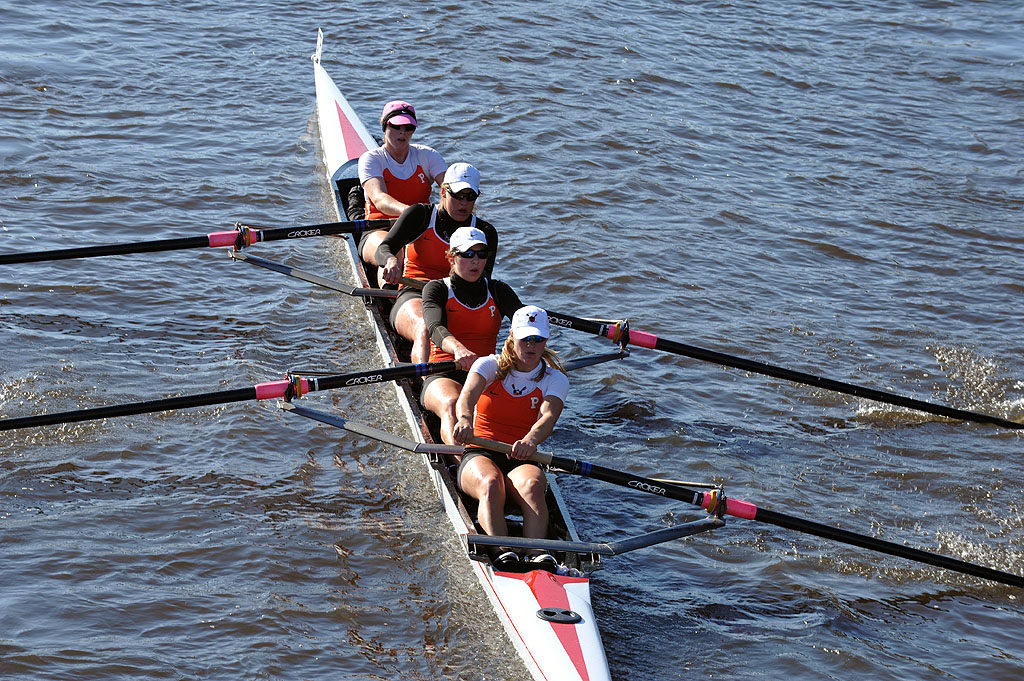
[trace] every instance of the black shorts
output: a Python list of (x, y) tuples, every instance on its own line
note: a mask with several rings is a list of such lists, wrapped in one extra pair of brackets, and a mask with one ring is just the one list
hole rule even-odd
[(392, 307), (389, 318), (390, 323), (392, 328), (395, 328), (395, 321), (400, 308), (411, 299), (422, 298), (422, 291), (411, 287), (406, 287), (401, 290)]
[(360, 258), (362, 257), (365, 242), (369, 235), (373, 233), (378, 230), (368, 230), (360, 232), (357, 244), (357, 251)]
[(420, 395), (420, 404), (425, 405), (425, 395), (427, 387), (435, 380), (439, 378), (448, 378), (455, 381), (461, 385), (464, 385), (468, 375), (468, 372), (461, 370), (456, 370), (443, 373), (430, 375), (423, 379)]
[(530, 465), (541, 468), (536, 462), (525, 460), (514, 459), (502, 453), (472, 447), (466, 449), (458, 468), (456, 475), (456, 484), (461, 491), (461, 476), (464, 468), (470, 460), (479, 456), (486, 457), (496, 464), (505, 477), (513, 470), (523, 465)]

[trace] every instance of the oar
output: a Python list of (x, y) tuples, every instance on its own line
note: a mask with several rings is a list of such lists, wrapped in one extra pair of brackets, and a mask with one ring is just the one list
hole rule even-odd
[(453, 361), (405, 365), (322, 377), (308, 378), (296, 376), (284, 380), (262, 383), (251, 387), (225, 391), (212, 392), (133, 403), (23, 417), (0, 419), (0, 431), (100, 419), (251, 400), (260, 400), (297, 397), (310, 392), (377, 383), (433, 374), (456, 370), (459, 366)]
[[(233, 259), (261, 267), (329, 289), (355, 296), (368, 297), (393, 298), (398, 297), (399, 291), (392, 289), (366, 288), (356, 287), (281, 263), (236, 251), (232, 251), (229, 256)], [(401, 277), (399, 282), (412, 288), (421, 289), (426, 285), (426, 281), (405, 277)]]
[(392, 220), (358, 220), (347, 222), (337, 222), (271, 229), (237, 223), (235, 231), (216, 232), (199, 236), (53, 250), (31, 252), (0, 254), (0, 264), (11, 264), (152, 252), (198, 248), (232, 247), (239, 249), (261, 242), (343, 234), (379, 229), (387, 229), (392, 224)]
[(936, 404), (884, 391), (827, 378), (768, 364), (661, 338), (653, 334), (631, 329), (621, 323), (581, 318), (549, 311), (548, 316), (551, 323), (557, 326), (583, 331), (606, 337), (623, 345), (628, 344), (663, 351), (824, 389), (954, 419), (994, 425), (1010, 429), (1024, 429), (1024, 424), (995, 416)]
[[(720, 516), (727, 514), (741, 518), (767, 523), (871, 550), (1018, 587), (1024, 587), (1024, 577), (941, 555), (913, 548), (758, 507), (748, 502), (727, 498), (718, 490), (703, 492), (603, 467), (583, 461), (538, 451), (531, 459), (567, 473), (592, 478), (624, 487), (692, 504)], [(413, 452), (433, 454), (462, 454), (463, 448), (449, 445), (418, 443), (407, 438), (360, 423), (348, 421), (335, 415), (310, 409), (283, 401), (278, 406), (302, 416)], [(512, 450), (509, 444), (477, 437), (471, 439), (473, 445), (507, 454)]]
[[(623, 346), (627, 344), (664, 351), (807, 385), (955, 419), (995, 425), (1011, 429), (1024, 429), (1024, 424), (986, 414), (936, 404), (883, 391), (767, 364), (660, 338), (650, 333), (630, 329), (621, 323), (581, 318), (561, 313), (548, 311), (549, 321), (556, 326), (578, 330), (609, 338)], [(396, 297), (398, 292), (384, 289), (358, 288), (282, 264), (238, 252), (231, 252), (232, 258), (253, 264), (327, 288), (353, 295), (375, 297)], [(424, 281), (403, 277), (400, 282), (412, 287), (423, 288)]]
[[(561, 540), (531, 539), (474, 535), (467, 537), (467, 543), (472, 546), (505, 546), (560, 551), (570, 551), (612, 556), (722, 527), (724, 522), (713, 516), (669, 528), (665, 528), (619, 541), (603, 543), (579, 542), (569, 542)], [(451, 445), (422, 443), (360, 423), (348, 421), (336, 415), (282, 401), (279, 406), (283, 409), (301, 416), (354, 433), (415, 453), (462, 455), (465, 447)]]
[(399, 290), (356, 287), (303, 270), (238, 251), (231, 251), (229, 255), (232, 259), (245, 262), (326, 288), (354, 296), (367, 297), (394, 298), (399, 294)]
[[(755, 521), (766, 523), (874, 551), (1018, 587), (1024, 587), (1024, 577), (938, 554), (902, 545), (790, 515), (760, 508), (749, 502), (728, 498), (718, 490), (702, 492), (615, 470), (575, 459), (539, 452), (533, 460), (573, 474), (596, 479), (632, 489), (696, 505), (720, 516), (724, 514)], [(511, 450), (507, 444), (475, 439), (478, 446), (506, 452)]]
[(400, 283), (415, 289), (422, 290), (428, 282), (423, 280), (416, 279), (402, 276), (404, 277), (400, 277)]

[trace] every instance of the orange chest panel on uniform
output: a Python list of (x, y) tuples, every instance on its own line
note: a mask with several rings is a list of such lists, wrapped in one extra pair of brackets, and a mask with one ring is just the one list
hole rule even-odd
[(441, 238), (431, 224), (419, 238), (406, 246), (406, 252), (403, 276), (426, 281), (443, 278), (449, 274), (451, 267), (446, 255), (450, 245)]
[[(388, 194), (397, 200), (408, 205), (420, 203), (429, 203), (432, 188), (431, 181), (423, 167), (419, 165), (414, 173), (407, 179), (400, 179), (396, 177), (387, 168), (383, 172), (384, 181)], [(393, 218), (398, 216), (385, 214), (378, 210), (367, 195), (365, 203), (366, 219), (374, 219)]]
[[(541, 389), (535, 386), (531, 392), (517, 396), (514, 384), (510, 394), (501, 381), (494, 380), (484, 391), (477, 403), (474, 422), (474, 435), (509, 443), (513, 443), (523, 438), (529, 431), (537, 420), (544, 397)], [(524, 393), (528, 386), (523, 386)]]
[[(485, 303), (476, 308), (470, 308), (460, 303), (449, 286), (449, 296), (446, 304), (447, 330), (468, 349), (479, 356), (486, 356), (494, 352), (498, 334), (500, 330), (501, 320), (494, 298), (489, 295)], [(438, 348), (432, 342), (429, 362), (454, 360), (453, 355)]]

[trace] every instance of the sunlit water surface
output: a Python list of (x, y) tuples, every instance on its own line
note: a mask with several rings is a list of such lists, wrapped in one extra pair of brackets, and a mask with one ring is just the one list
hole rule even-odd
[[(326, 30), (324, 65), (369, 125), (386, 99), (408, 98), (420, 112), (419, 140), (480, 167), (484, 178), (478, 209), (503, 235), (498, 273), (527, 299), (567, 313), (619, 319), (669, 339), (1005, 418), (1024, 418), (1024, 345), (1019, 308), (1024, 285), (1024, 10), (1019, 3), (659, 2), (452, 4), (260, 2), (253, 5), (43, 1), (0, 10), (0, 253), (198, 235), (246, 222), (276, 227), (332, 219), (316, 129), (311, 63), (317, 26)], [(12, 679), (524, 679), (528, 677), (471, 576), (417, 457), (285, 415), (271, 404), (235, 404), (4, 433), (0, 441), (0, 675)], [(628, 360), (580, 371), (549, 449), (648, 475), (724, 483), (728, 494), (759, 505), (1019, 574), (1024, 572), (1022, 435), (989, 426), (951, 422), (653, 351), (636, 350)], [(1020, 591), (744, 520), (731, 520), (722, 531), (610, 559), (593, 581), (595, 604), (615, 679), (1019, 679), (1024, 668)], [(360, 302), (236, 263), (217, 250), (3, 266), (0, 270), (0, 417), (10, 417), (250, 386), (302, 367), (350, 371), (380, 364)], [(586, 539), (613, 539), (697, 517), (692, 508), (586, 480), (565, 479), (562, 484)], [(379, 427), (404, 428), (387, 386), (313, 395), (309, 401)], [(312, 239), (257, 246), (253, 252), (334, 276), (347, 273), (338, 244)], [(598, 339), (565, 331), (551, 342), (568, 356), (604, 350)]]

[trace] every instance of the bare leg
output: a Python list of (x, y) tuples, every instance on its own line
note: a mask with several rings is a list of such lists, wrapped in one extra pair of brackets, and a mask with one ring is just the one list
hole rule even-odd
[(395, 318), (395, 329), (403, 337), (411, 341), (413, 345), (410, 354), (411, 363), (419, 363), (426, 362), (429, 356), (429, 339), (422, 313), (422, 298), (413, 298), (402, 304)]
[(460, 485), (465, 492), (479, 501), (477, 520), (488, 535), (497, 536), (507, 536), (508, 532), (504, 516), (505, 496), (505, 477), (493, 462), (483, 456), (476, 456), (463, 469), (460, 481)]
[(440, 430), (442, 441), (446, 444), (455, 444), (452, 434), (456, 419), (455, 414), (456, 403), (462, 387), (457, 381), (442, 377), (432, 381), (427, 388), (424, 395), (424, 406), (428, 409), (437, 414), (441, 422)]
[(548, 530), (548, 509), (546, 504), (545, 495), (547, 486), (544, 473), (539, 467), (532, 465), (521, 465), (511, 471), (508, 476), (509, 483), (508, 490), (511, 499), (519, 505), (523, 513), (524, 521), (524, 536), (530, 538), (545, 538)]

